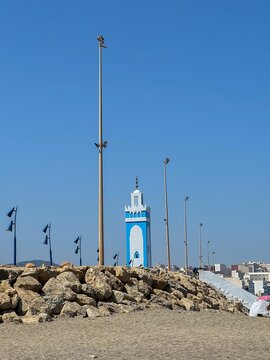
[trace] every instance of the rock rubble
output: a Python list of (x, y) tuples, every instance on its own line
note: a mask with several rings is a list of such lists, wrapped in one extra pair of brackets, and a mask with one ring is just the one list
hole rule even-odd
[(67, 261), (58, 267), (41, 266), (37, 268), (32, 264), (27, 264), (24, 268), (8, 266), (0, 267), (0, 322), (28, 323), (50, 321), (58, 317), (71, 317), (80, 316), (93, 318), (120, 313), (127, 313), (152, 307), (163, 307), (174, 310), (183, 311), (223, 311), (235, 313), (241, 312), (242, 308), (240, 303), (227, 300), (225, 296), (207, 284), (178, 272), (170, 272), (160, 269), (149, 269), (122, 267), (98, 266), (75, 266)]

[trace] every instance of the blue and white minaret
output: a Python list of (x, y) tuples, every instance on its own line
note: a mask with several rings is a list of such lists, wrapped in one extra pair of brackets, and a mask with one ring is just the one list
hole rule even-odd
[(136, 181), (135, 190), (131, 194), (131, 206), (126, 206), (125, 209), (126, 235), (126, 261), (127, 265), (136, 267), (140, 266), (147, 267), (151, 267), (151, 242), (150, 219), (150, 207), (143, 204), (143, 195), (138, 188), (138, 179), (136, 176)]

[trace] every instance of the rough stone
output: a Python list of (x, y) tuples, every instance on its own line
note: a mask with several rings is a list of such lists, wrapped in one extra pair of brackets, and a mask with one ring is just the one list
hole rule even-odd
[(63, 317), (74, 317), (78, 315), (86, 316), (86, 309), (75, 302), (72, 302), (66, 301), (61, 311), (60, 316)]
[(16, 282), (14, 285), (15, 288), (21, 288), (26, 290), (30, 290), (35, 292), (39, 292), (42, 288), (42, 286), (36, 279), (31, 276), (27, 276), (23, 277), (18, 277)]
[(171, 309), (173, 308), (171, 302), (167, 300), (164, 298), (157, 296), (159, 295), (151, 294), (150, 297), (150, 301), (149, 299), (150, 304), (153, 303), (153, 304), (161, 306), (166, 308)]
[(38, 323), (49, 322), (53, 321), (53, 319), (49, 314), (45, 313), (41, 313), (37, 315), (25, 316), (23, 317), (22, 321), (27, 324)]
[(50, 278), (44, 286), (43, 285), (42, 291), (48, 296), (52, 296), (54, 295), (67, 301), (75, 301), (77, 294), (69, 288), (65, 287), (58, 279), (54, 278)]
[(91, 297), (96, 300), (98, 299), (98, 296), (96, 290), (93, 288), (94, 287), (88, 284), (82, 284), (81, 292), (89, 297)]
[(2, 316), (2, 321), (5, 323), (13, 323), (17, 324), (22, 323), (22, 319), (13, 311), (7, 311), (9, 312), (5, 312)]
[(19, 288), (17, 289), (18, 295), (18, 311), (17, 311), (19, 315), (24, 315), (26, 314), (31, 315), (35, 315), (40, 313), (47, 312), (47, 305), (45, 301), (41, 296), (41, 295), (37, 293), (30, 290), (27, 290)]
[(108, 271), (106, 269), (105, 274), (107, 277), (107, 281), (109, 285), (110, 285), (113, 290), (123, 291), (124, 287), (124, 286), (121, 280), (119, 280), (116, 276), (112, 274)]
[(5, 293), (11, 297), (17, 294), (17, 293), (16, 289), (15, 289), (11, 287), (9, 289), (8, 287), (5, 291)]
[(169, 283), (165, 280), (164, 280), (159, 276), (153, 276), (152, 288), (154, 289), (158, 289), (163, 290), (168, 284)]
[(47, 281), (51, 278), (56, 277), (56, 271), (54, 271), (49, 267), (45, 265), (42, 265), (42, 266), (38, 268), (38, 278), (39, 282), (43, 285), (45, 285)]
[(34, 268), (37, 266), (33, 263), (27, 263), (26, 265), (25, 263), (25, 268)]
[(124, 312), (123, 307), (122, 309), (120, 305), (110, 302), (101, 302), (101, 300), (98, 304), (98, 309), (104, 310), (105, 309), (111, 314), (119, 313), (123, 313)]
[(88, 305), (95, 306), (97, 305), (96, 301), (92, 298), (87, 296), (88, 295), (82, 294), (78, 294), (77, 297), (76, 301), (79, 305), (83, 306), (81, 305)]
[(21, 277), (26, 277), (30, 276), (36, 279), (37, 281), (38, 279), (38, 271), (36, 267), (31, 268), (31, 267), (29, 268), (27, 267), (20, 276)]
[[(86, 313), (89, 318), (94, 318), (101, 317), (105, 316), (103, 312), (99, 309), (95, 307), (91, 306), (88, 306), (84, 309), (86, 309)], [(109, 313), (108, 315), (110, 315)]]
[(46, 301), (47, 309), (48, 314), (53, 315), (59, 315), (64, 305), (64, 301), (63, 298), (59, 298), (58, 296), (45, 296), (44, 299)]
[(65, 287), (70, 289), (77, 293), (80, 293), (81, 289), (81, 284), (79, 280), (75, 274), (73, 272), (69, 271), (66, 271), (57, 276), (57, 280)]
[(182, 298), (179, 302), (180, 306), (183, 306), (186, 310), (199, 311), (200, 309), (197, 304), (196, 304), (191, 300), (187, 298)]
[(128, 272), (127, 272), (125, 268), (118, 266), (116, 267), (115, 268), (115, 274), (118, 279), (123, 283), (124, 283), (124, 284), (129, 282), (130, 280), (130, 276)]
[(5, 292), (6, 292), (7, 289), (13, 289), (8, 280), (4, 280), (0, 281), (0, 293)]
[(126, 284), (125, 287), (126, 290), (129, 295), (137, 302), (144, 302), (142, 301), (146, 300), (145, 296), (141, 293), (136, 285), (130, 285)]
[(0, 293), (0, 310), (7, 310), (12, 309), (12, 302), (10, 297), (5, 293)]
[(102, 301), (108, 299), (112, 294), (112, 289), (108, 282), (108, 277), (102, 272), (98, 273), (94, 272), (92, 268), (90, 268), (86, 273), (85, 278), (88, 284), (92, 285), (95, 290), (97, 294), (98, 300)]

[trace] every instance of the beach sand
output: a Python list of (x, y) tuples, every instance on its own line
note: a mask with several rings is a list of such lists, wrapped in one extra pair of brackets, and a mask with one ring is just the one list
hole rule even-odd
[(227, 313), (203, 312), (180, 312), (163, 309), (151, 309), (127, 314), (121, 314), (110, 317), (92, 319), (86, 318), (58, 319), (51, 323), (31, 324), (0, 324), (0, 360), (32, 360), (79, 359), (77, 360), (92, 359), (96, 355), (98, 360), (109, 359), (190, 359), (194, 360), (225, 359), (270, 359), (270, 318), (251, 318), (246, 316)]

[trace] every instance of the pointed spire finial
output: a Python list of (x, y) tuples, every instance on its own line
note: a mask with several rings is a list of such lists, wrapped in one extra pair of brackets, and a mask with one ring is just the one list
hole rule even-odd
[(137, 190), (139, 186), (138, 183), (138, 178), (136, 175), (135, 183), (135, 187)]

